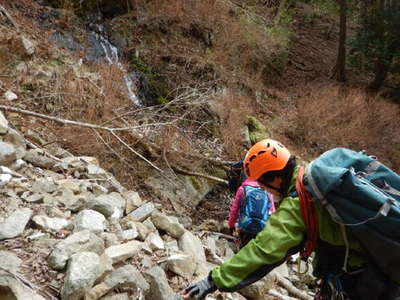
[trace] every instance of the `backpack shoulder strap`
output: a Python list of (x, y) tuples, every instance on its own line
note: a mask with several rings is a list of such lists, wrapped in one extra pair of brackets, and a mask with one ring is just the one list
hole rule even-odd
[(307, 231), (307, 239), (303, 249), (300, 251), (300, 255), (303, 260), (306, 260), (314, 250), (316, 246), (318, 234), (318, 227), (315, 208), (312, 198), (310, 193), (305, 189), (303, 181), (304, 173), (304, 168), (305, 167), (301, 166), (298, 171), (298, 175), (296, 179), (296, 190), (298, 195), (300, 199), (300, 205), (301, 211)]

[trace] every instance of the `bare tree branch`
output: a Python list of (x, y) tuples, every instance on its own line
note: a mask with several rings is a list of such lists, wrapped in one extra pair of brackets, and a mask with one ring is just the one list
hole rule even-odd
[(32, 148), (33, 149), (39, 149), (43, 150), (44, 154), (49, 157), (55, 161), (60, 162), (62, 162), (62, 160), (54, 156), (47, 151), (43, 148), (40, 148), (32, 142), (30, 141), (26, 138), (25, 139), (25, 140), (28, 146)]
[(163, 158), (168, 167), (171, 171), (175, 178), (178, 178), (177, 175), (176, 175), (171, 167), (171, 166), (168, 160), (167, 161), (166, 152), (167, 152), (165, 148), (164, 149), (162, 153), (163, 153)]
[(178, 167), (174, 166), (171, 167), (176, 171), (176, 172), (187, 175), (202, 177), (215, 181), (221, 183), (228, 184), (228, 181), (217, 177), (200, 173), (196, 172), (191, 172), (187, 170), (184, 170)]
[(31, 111), (18, 108), (4, 105), (0, 105), (0, 110), (14, 112), (27, 115), (34, 116), (39, 118), (51, 120), (65, 125), (73, 125), (95, 129), (105, 130), (110, 132), (117, 131), (125, 131), (143, 128), (154, 126), (164, 126), (172, 124), (178, 120), (173, 120), (169, 122), (161, 123), (157, 123), (147, 124), (135, 126), (123, 127), (111, 128), (89, 123), (81, 122), (70, 120), (63, 119), (56, 117), (51, 116), (38, 113)]
[(122, 156), (111, 147), (103, 138), (98, 132), (97, 130), (93, 129), (93, 131), (106, 147), (112, 152), (122, 161), (130, 162), (128, 160), (128, 159)]
[(294, 296), (299, 299), (306, 300), (311, 300), (314, 298), (306, 294), (302, 291), (298, 289), (287, 279), (280, 275), (276, 273), (274, 273), (275, 276), (278, 283), (288, 291), (288, 292)]

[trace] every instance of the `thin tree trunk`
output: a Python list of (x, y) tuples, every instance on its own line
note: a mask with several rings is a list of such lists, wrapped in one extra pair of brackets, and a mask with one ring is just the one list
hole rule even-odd
[(339, 0), (340, 6), (340, 29), (339, 38), (338, 51), (337, 60), (332, 72), (331, 78), (335, 78), (338, 82), (344, 82), (346, 79), (345, 75), (346, 47), (347, 25), (347, 0)]
[[(377, 59), (375, 63), (375, 68), (374, 72), (375, 76), (368, 86), (368, 90), (372, 92), (377, 92), (382, 86), (387, 77), (393, 59), (393, 55), (389, 52), (390, 53), (383, 54), (379, 57)], [(386, 1), (384, 0), (378, 0), (377, 13), (380, 17), (379, 23), (377, 27), (379, 31), (379, 35), (381, 39), (382, 45), (390, 41), (384, 41), (385, 27), (384, 22), (385, 22), (383, 14), (384, 12)]]
[(390, 66), (390, 64), (389, 63), (385, 63), (383, 58), (379, 58), (376, 63), (375, 66), (375, 72), (374, 70), (375, 76), (374, 78), (368, 86), (368, 90), (372, 92), (377, 92), (382, 86), (387, 77)]
[(136, 11), (137, 7), (137, 0), (129, 0), (130, 8), (130, 10), (135, 11)]

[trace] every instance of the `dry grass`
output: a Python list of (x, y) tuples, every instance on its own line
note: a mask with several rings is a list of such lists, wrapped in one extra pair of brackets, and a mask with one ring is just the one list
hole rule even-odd
[[(234, 88), (241, 86), (253, 90), (259, 90), (264, 88), (266, 82), (273, 82), (282, 68), (284, 63), (281, 59), (287, 51), (287, 45), (271, 33), (267, 11), (256, 11), (247, 3), (236, 4), (227, 0), (208, 0), (204, 1), (186, 0), (164, 0), (150, 1), (138, 0), (137, 4), (138, 10), (133, 13), (137, 18), (139, 27), (134, 27), (128, 31), (128, 37), (138, 37), (143, 47), (152, 47), (151, 53), (144, 50), (142, 55), (145, 60), (151, 64), (158, 64), (159, 57), (167, 57), (173, 63), (184, 65), (187, 69), (184, 74), (177, 74), (175, 69), (169, 75), (167, 66), (164, 71), (172, 80), (175, 76), (177, 82), (191, 84), (200, 78), (211, 69), (212, 76), (221, 80), (224, 85)], [(128, 21), (120, 21), (126, 30)], [(136, 49), (140, 48), (136, 39), (133, 43)]]
[(228, 158), (233, 159), (240, 159), (243, 157), (248, 146), (244, 142), (243, 130), (246, 129), (246, 120), (249, 115), (254, 115), (254, 108), (249, 105), (247, 98), (228, 92), (226, 92), (215, 98), (211, 103), (213, 110), (219, 117), (219, 132), (218, 134), (221, 138), (224, 150), (223, 155)]
[(398, 125), (400, 118), (400, 109), (398, 105), (380, 97), (368, 98), (365, 92), (358, 89), (333, 86), (323, 87), (313, 86), (298, 103), (297, 126), (292, 136), (296, 136), (298, 144), (313, 151), (312, 155), (316, 155), (330, 148), (341, 146), (359, 150), (366, 149), (368, 153), (376, 155), (379, 159), (399, 172), (400, 168), (400, 129)]

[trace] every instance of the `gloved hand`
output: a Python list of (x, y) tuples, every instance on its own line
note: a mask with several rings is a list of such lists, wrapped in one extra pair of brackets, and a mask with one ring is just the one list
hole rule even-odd
[(187, 299), (191, 297), (195, 297), (195, 299), (200, 300), (204, 299), (207, 295), (217, 290), (217, 288), (214, 283), (211, 277), (211, 272), (208, 277), (196, 283), (189, 285), (184, 291), (184, 299)]

